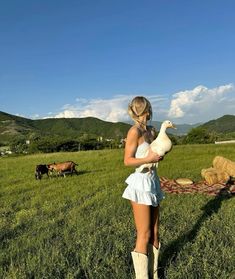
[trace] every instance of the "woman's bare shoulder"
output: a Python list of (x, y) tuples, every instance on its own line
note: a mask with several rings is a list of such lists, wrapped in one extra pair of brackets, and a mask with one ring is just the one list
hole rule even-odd
[(128, 134), (128, 136), (133, 137), (137, 137), (138, 138), (142, 135), (141, 132), (140, 128), (138, 126), (134, 125), (129, 129)]

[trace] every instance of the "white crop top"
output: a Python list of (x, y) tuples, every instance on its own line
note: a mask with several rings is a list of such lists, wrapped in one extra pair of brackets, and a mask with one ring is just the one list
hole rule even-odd
[(143, 158), (144, 156), (144, 155), (148, 149), (150, 145), (150, 144), (145, 141), (144, 142), (139, 145), (138, 145), (135, 155), (136, 158)]

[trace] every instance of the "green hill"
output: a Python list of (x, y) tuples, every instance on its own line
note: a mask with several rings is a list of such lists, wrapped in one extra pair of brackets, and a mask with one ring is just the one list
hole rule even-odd
[(228, 133), (235, 132), (235, 115), (225, 115), (217, 119), (207, 122), (200, 126), (201, 127), (205, 128), (209, 131), (211, 132), (224, 133)]
[(35, 120), (34, 125), (36, 129), (40, 129), (42, 131), (49, 131), (54, 134), (60, 135), (75, 136), (85, 134), (83, 133), (89, 134), (111, 138), (118, 137), (124, 137), (129, 129), (130, 125), (124, 123), (118, 122), (120, 123), (115, 123), (104, 121), (96, 118), (90, 117), (85, 118), (65, 118), (53, 119)]
[[(56, 136), (65, 138), (69, 138), (72, 140), (80, 137), (84, 135), (88, 135), (94, 137), (112, 138), (115, 139), (125, 137), (130, 126), (130, 124), (121, 122), (115, 123), (104, 121), (93, 117), (79, 118), (60, 118), (40, 119), (34, 120), (9, 114), (5, 112), (0, 112), (0, 143), (6, 144), (14, 138), (22, 137), (47, 136)], [(235, 133), (235, 115), (225, 115), (217, 119), (212, 120), (198, 127), (206, 128), (210, 132), (218, 133), (222, 135), (226, 135)], [(198, 124), (194, 125), (177, 125), (177, 131), (171, 129), (170, 133), (180, 135), (187, 134), (191, 128), (198, 126)], [(152, 121), (152, 125), (156, 127), (159, 131), (161, 123), (156, 121)]]
[(55, 118), (47, 119), (33, 120), (9, 114), (4, 112), (0, 112), (0, 141), (9, 141), (12, 137), (23, 136), (29, 136), (33, 134), (41, 136), (46, 135), (56, 135), (66, 137), (78, 137), (87, 134), (99, 137), (112, 138), (120, 138), (125, 137), (130, 125), (125, 123), (117, 122), (119, 123), (114, 123), (105, 121), (95, 118), (91, 117), (83, 118)]
[(31, 133), (36, 132), (38, 133), (33, 125), (33, 120), (28, 119), (21, 117), (9, 114), (4, 112), (0, 112), (0, 141), (7, 142), (13, 138), (18, 136), (27, 135)]

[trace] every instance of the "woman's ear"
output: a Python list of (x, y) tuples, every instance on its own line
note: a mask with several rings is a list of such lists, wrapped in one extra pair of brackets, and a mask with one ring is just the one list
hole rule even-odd
[(150, 118), (150, 114), (151, 113), (147, 112), (147, 119), (146, 117), (147, 121), (149, 121), (151, 117)]

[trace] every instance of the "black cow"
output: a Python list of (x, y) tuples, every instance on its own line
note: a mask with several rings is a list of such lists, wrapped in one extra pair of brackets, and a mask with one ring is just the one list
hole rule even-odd
[(43, 174), (47, 174), (47, 177), (49, 177), (49, 170), (47, 166), (47, 165), (40, 164), (36, 166), (35, 174), (35, 178), (40, 180), (41, 179)]

